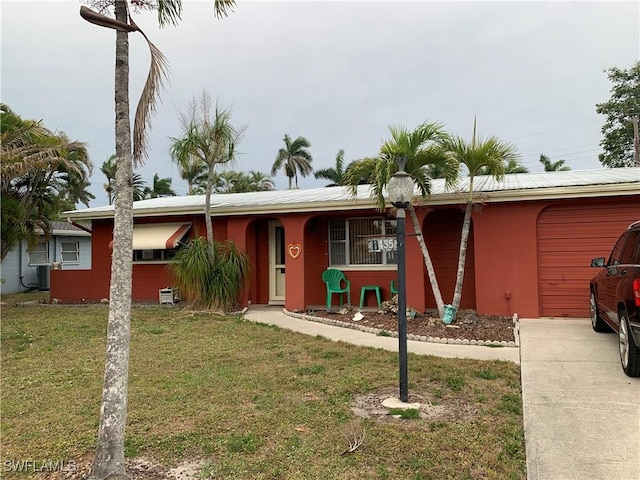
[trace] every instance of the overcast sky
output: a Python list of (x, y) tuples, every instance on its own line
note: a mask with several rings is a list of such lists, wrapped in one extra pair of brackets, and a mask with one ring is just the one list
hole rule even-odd
[[(158, 28), (154, 13), (141, 13), (133, 18), (169, 60), (172, 73), (151, 126), (149, 159), (139, 172), (148, 183), (157, 171), (161, 177), (172, 176), (175, 192), (185, 195), (187, 188), (168, 156), (169, 137), (181, 135), (178, 116), (193, 96), (205, 89), (223, 106), (232, 106), (232, 123), (248, 125), (236, 170), (269, 172), (285, 134), (309, 138), (315, 169), (334, 166), (336, 152), (342, 148), (348, 161), (376, 154), (392, 123), (412, 128), (428, 120), (443, 122), (448, 131), (470, 139), (475, 114), (480, 136), (492, 135), (514, 142), (521, 155), (521, 162), (532, 171), (542, 171), (538, 158), (542, 152), (553, 160), (564, 159), (573, 170), (600, 168), (597, 157), (604, 117), (595, 113), (595, 104), (609, 99), (611, 85), (603, 70), (613, 66), (628, 68), (640, 58), (640, 3), (520, 2), (242, 2), (227, 19), (214, 20), (211, 1), (183, 1), (183, 19), (178, 27)], [(96, 197), (91, 206), (107, 204), (100, 166), (114, 151), (113, 87), (115, 32), (82, 21), (76, 1), (1, 1), (2, 56), (1, 100), (24, 118), (43, 120), (48, 129), (65, 131), (72, 139), (86, 142), (95, 167), (91, 190)], [(149, 53), (142, 36), (131, 33), (131, 100), (133, 111), (148, 71)], [(301, 187), (323, 186), (328, 182), (311, 178), (300, 180)], [(278, 189), (286, 188), (286, 178), (281, 172), (275, 179)]]

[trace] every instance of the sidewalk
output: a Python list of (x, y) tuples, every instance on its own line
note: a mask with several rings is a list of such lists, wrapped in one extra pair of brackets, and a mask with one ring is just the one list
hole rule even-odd
[[(384, 337), (365, 332), (291, 317), (284, 314), (281, 307), (254, 306), (243, 316), (252, 321), (276, 325), (282, 328), (310, 335), (319, 335), (335, 341), (341, 341), (355, 345), (375, 347), (391, 351), (398, 351), (398, 339), (393, 337)], [(503, 360), (520, 364), (519, 348), (511, 347), (494, 348), (485, 346), (440, 344), (408, 340), (408, 352), (423, 355), (431, 355), (448, 358), (467, 358), (483, 360)]]

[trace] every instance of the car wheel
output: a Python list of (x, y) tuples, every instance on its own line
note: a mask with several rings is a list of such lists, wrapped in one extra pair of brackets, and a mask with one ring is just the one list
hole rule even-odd
[(625, 373), (631, 377), (636, 377), (640, 376), (640, 349), (635, 343), (630, 327), (627, 313), (624, 310), (619, 316), (620, 321), (618, 334), (619, 336), (619, 348), (622, 367)]
[(600, 317), (598, 309), (596, 296), (594, 292), (591, 292), (590, 299), (590, 306), (591, 322), (593, 330), (597, 332), (608, 332), (611, 330), (604, 320)]

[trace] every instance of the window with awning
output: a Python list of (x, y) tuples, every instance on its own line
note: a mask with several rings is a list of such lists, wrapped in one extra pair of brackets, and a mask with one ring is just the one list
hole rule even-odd
[[(177, 249), (190, 229), (192, 225), (191, 223), (161, 223), (157, 224), (141, 224), (133, 226), (133, 241), (134, 261), (142, 261), (167, 260), (173, 257)], [(113, 241), (110, 241), (109, 247), (113, 248)]]

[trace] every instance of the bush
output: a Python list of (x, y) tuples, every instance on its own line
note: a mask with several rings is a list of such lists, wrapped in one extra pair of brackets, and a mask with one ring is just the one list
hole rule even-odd
[(228, 310), (236, 306), (238, 297), (246, 285), (249, 278), (250, 268), (250, 262), (248, 256), (237, 248), (232, 241), (218, 242), (209, 242), (204, 238), (200, 237), (192, 240), (183, 248), (178, 251), (168, 266), (176, 286), (181, 289), (181, 293), (191, 308), (196, 308), (220, 310)]

